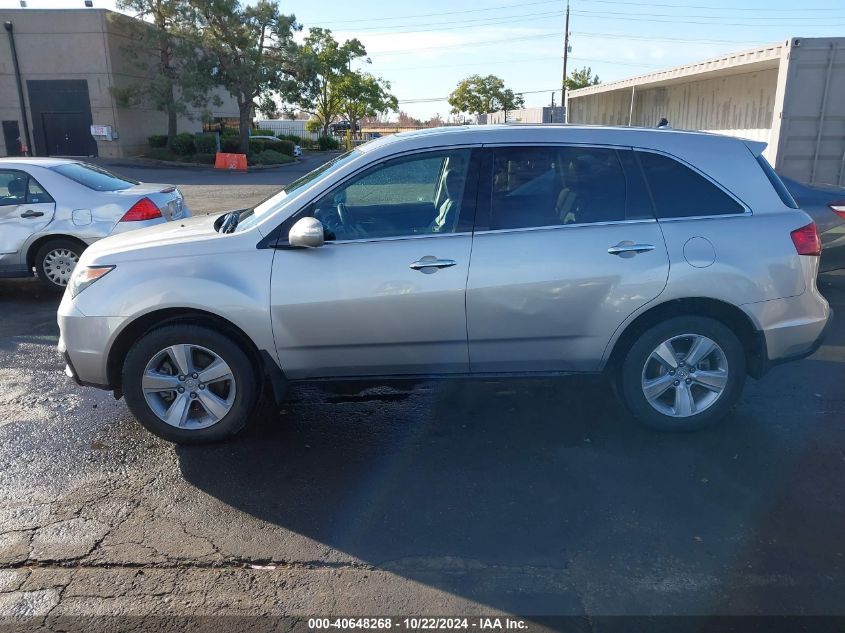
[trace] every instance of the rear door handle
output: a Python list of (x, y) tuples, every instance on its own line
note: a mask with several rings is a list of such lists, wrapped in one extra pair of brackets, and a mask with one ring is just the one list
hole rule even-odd
[(414, 270), (419, 270), (425, 273), (436, 272), (436, 269), (440, 269), (454, 266), (458, 263), (451, 259), (440, 259), (433, 256), (425, 256), (409, 265), (410, 268)]
[(627, 241), (623, 241), (616, 245), (607, 249), (607, 253), (614, 255), (625, 257), (631, 257), (637, 254), (650, 251), (655, 249), (655, 246), (651, 244), (640, 244)]
[(42, 212), (37, 212), (32, 210), (28, 210), (19, 217), (28, 219), (31, 218), (40, 217), (44, 215), (44, 213)]

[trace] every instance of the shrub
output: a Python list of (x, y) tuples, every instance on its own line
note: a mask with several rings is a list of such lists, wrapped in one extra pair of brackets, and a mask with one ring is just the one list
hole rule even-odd
[(299, 136), (292, 134), (284, 135), (286, 134), (281, 134), (277, 136), (281, 140), (285, 140), (290, 141), (295, 144), (300, 144), (303, 139)]
[(216, 139), (213, 134), (203, 134), (195, 137), (194, 140), (195, 152), (199, 154), (214, 154), (217, 150)]
[(239, 137), (239, 132), (237, 129), (233, 128), (224, 128), (220, 135), (223, 137)]
[(194, 135), (190, 133), (180, 133), (174, 138), (171, 149), (175, 154), (183, 156), (195, 153), (194, 139)]
[(148, 137), (148, 143), (151, 148), (162, 148), (167, 147), (167, 135), (161, 134), (156, 134)]
[(239, 153), (239, 137), (232, 137), (230, 136), (221, 138), (221, 151), (227, 153)]
[(144, 156), (148, 158), (159, 160), (170, 161), (175, 160), (175, 156), (168, 148), (164, 147), (154, 147), (149, 150)]
[(260, 139), (249, 139), (249, 154), (256, 154), (260, 153), (266, 149), (267, 141)]
[(215, 164), (216, 154), (214, 153), (196, 153), (192, 158), (192, 162), (207, 164)]
[(275, 136), (275, 135), (274, 131), (267, 129), (256, 129), (251, 132), (251, 135), (256, 136)]
[(299, 143), (302, 149), (313, 149), (315, 145), (315, 142), (310, 138), (302, 138)]
[(339, 148), (339, 143), (337, 139), (333, 137), (329, 136), (320, 136), (317, 142), (320, 150), (335, 150)]
[(292, 156), (268, 149), (256, 154), (250, 155), (249, 160), (250, 164), (259, 165), (278, 165), (288, 163), (293, 161)]
[(266, 149), (271, 149), (287, 155), (289, 156), (293, 156), (294, 148), (294, 143), (289, 140), (279, 140), (278, 142), (266, 141)]

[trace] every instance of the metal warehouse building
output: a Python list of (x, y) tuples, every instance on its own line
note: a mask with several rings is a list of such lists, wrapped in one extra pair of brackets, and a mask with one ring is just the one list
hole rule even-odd
[(697, 130), (733, 135), (767, 142), (766, 158), (782, 173), (802, 181), (845, 185), (845, 38), (791, 38), (784, 42), (636, 77), (572, 91), (567, 96), (568, 123), (626, 125), (653, 127), (664, 117), (673, 128)]
[[(64, 10), (0, 9), (0, 20), (6, 28), (0, 34), (0, 116), (4, 138), (0, 142), (0, 156), (17, 154), (26, 135), (22, 108), (25, 113), (30, 139), (30, 153), (39, 156), (57, 155), (121, 157), (141, 153), (146, 149), (148, 135), (166, 133), (167, 122), (165, 113), (145, 107), (122, 107), (112, 94), (112, 88), (145, 80), (141, 70), (127, 59), (126, 51), (132, 18), (109, 10), (80, 8)], [(210, 115), (220, 117), (238, 117), (238, 109), (232, 98), (221, 90), (218, 94), (224, 104), (214, 108)], [(179, 131), (201, 131), (200, 111), (192, 120), (180, 116), (178, 123)], [(19, 63), (19, 84), (12, 53), (13, 37)]]

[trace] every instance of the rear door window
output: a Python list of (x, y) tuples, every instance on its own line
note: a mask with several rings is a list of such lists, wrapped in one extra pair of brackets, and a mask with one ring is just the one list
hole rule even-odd
[(653, 198), (657, 217), (661, 219), (734, 214), (744, 213), (744, 207), (714, 184), (679, 161), (657, 153), (637, 151)]
[[(649, 198), (631, 151), (591, 147), (569, 146), (524, 146), (493, 148), (492, 193), (490, 203), (490, 229), (495, 230), (612, 222), (653, 217)], [(629, 185), (628, 171), (636, 186)]]

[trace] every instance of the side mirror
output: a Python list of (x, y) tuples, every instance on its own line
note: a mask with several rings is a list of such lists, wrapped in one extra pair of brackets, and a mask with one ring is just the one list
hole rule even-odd
[(324, 228), (321, 222), (315, 218), (311, 217), (304, 217), (297, 221), (290, 230), (288, 240), (290, 245), (294, 247), (301, 247), (314, 248), (323, 246), (324, 242)]

